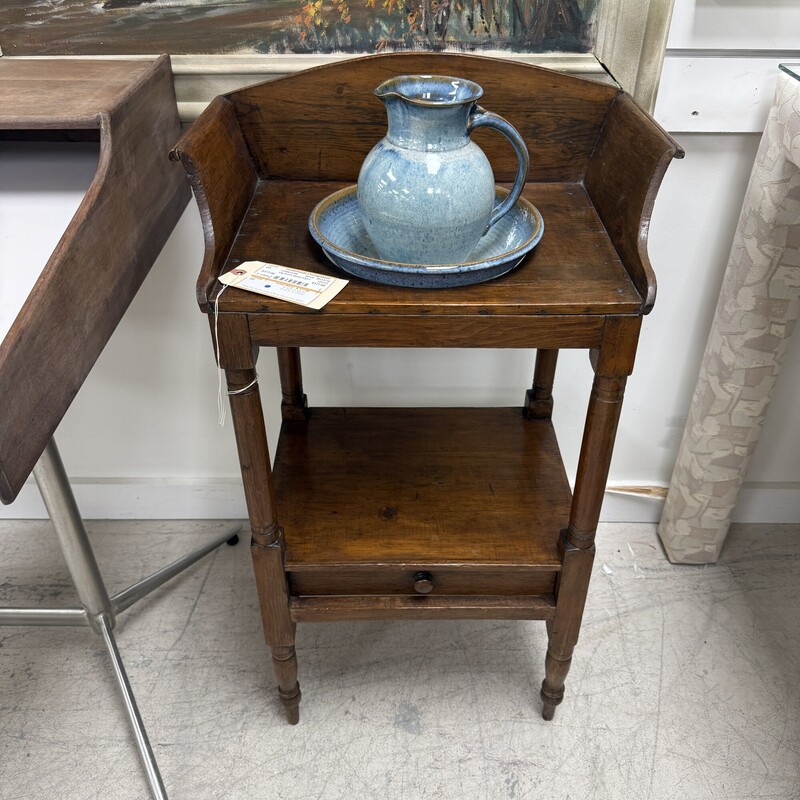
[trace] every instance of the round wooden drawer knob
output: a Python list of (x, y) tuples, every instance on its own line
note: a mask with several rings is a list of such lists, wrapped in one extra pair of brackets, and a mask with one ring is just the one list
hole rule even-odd
[(414, 575), (414, 587), (415, 591), (421, 594), (429, 594), (433, 589), (433, 576), (428, 572), (419, 572)]

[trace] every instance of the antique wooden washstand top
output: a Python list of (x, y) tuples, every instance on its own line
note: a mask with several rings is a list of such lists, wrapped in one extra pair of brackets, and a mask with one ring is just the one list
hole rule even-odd
[[(252, 553), (266, 637), (289, 721), (298, 722), (300, 694), (294, 643), (296, 622), (353, 619), (493, 618), (546, 620), (549, 640), (542, 694), (544, 718), (551, 719), (561, 697), (580, 626), (594, 552), (594, 540), (626, 379), (632, 371), (642, 316), (653, 307), (656, 281), (645, 251), (648, 225), (658, 186), (672, 158), (683, 155), (679, 147), (629, 96), (615, 88), (508, 61), (458, 55), (398, 54), (372, 57), (309, 71), (217, 97), (173, 150), (189, 174), (203, 218), (206, 248), (196, 290), (201, 309), (212, 316), (219, 276), (245, 260), (264, 260), (331, 275), (335, 271), (307, 232), (307, 217), (318, 200), (354, 182), (367, 151), (385, 134), (385, 116), (372, 91), (380, 82), (397, 74), (455, 74), (481, 84), (486, 105), (512, 123), (527, 143), (534, 163), (523, 195), (542, 212), (547, 230), (541, 242), (512, 273), (486, 284), (429, 291), (376, 285), (355, 278), (323, 311), (314, 312), (233, 289), (219, 298), (218, 339), (220, 365), (225, 369), (252, 532)], [(520, 408), (309, 408), (303, 391), (299, 347), (537, 347), (533, 384)], [(574, 492), (570, 491), (550, 417), (558, 349), (589, 349), (595, 373)], [(272, 472), (255, 368), (258, 347), (277, 347), (282, 393), (282, 427)], [(507, 143), (475, 132), (500, 182), (512, 181), (518, 161)]]

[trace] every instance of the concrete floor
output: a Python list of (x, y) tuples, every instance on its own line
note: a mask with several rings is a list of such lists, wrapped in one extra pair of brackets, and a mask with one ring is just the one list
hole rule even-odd
[[(734, 528), (720, 564), (704, 567), (671, 566), (663, 557), (652, 525), (603, 525), (583, 630), (567, 685), (567, 694), (552, 723), (541, 720), (538, 690), (543, 674), (546, 631), (540, 622), (373, 622), (299, 625), (297, 643), (303, 694), (300, 725), (291, 728), (283, 722), (263, 641), (247, 546), (224, 547), (119, 619), (118, 639), (171, 799), (296, 800), (344, 798), (490, 800), (570, 798), (701, 799), (800, 798), (800, 526), (750, 526)], [(6, 800), (29, 798), (140, 798), (147, 795), (101, 643), (88, 629), (0, 628), (0, 797)], [(0, 604), (71, 604), (73, 591), (45, 522), (1, 522)], [(209, 524), (97, 522), (89, 530), (107, 583), (114, 592), (193, 547)]]

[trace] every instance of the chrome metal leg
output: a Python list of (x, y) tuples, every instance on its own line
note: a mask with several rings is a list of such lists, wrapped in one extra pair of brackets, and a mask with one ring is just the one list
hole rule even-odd
[(182, 557), (112, 597), (111, 605), (115, 613), (123, 611), (177, 575), (224, 543), (238, 541), (238, 532), (242, 529), (239, 524), (228, 529), (225, 533), (192, 552)]
[(33, 470), (34, 476), (56, 533), (62, 552), (82, 605), (89, 616), (90, 624), (95, 627), (95, 619), (102, 614), (108, 615), (112, 628), (114, 623), (110, 600), (104, 584), (55, 441), (51, 439)]
[(10, 625), (29, 626), (81, 626), (91, 624), (84, 609), (80, 608), (48, 609), (28, 608), (0, 608), (0, 626)]
[(236, 544), (241, 525), (230, 526), (225, 533), (110, 598), (106, 589), (55, 442), (51, 439), (33, 472), (53, 525), (64, 557), (82, 606), (77, 608), (43, 609), (17, 608), (0, 608), (0, 625), (89, 625), (102, 637), (111, 660), (115, 677), (122, 696), (127, 716), (154, 800), (167, 800), (167, 795), (112, 631), (115, 624), (115, 616), (165, 583), (224, 543)]
[(154, 800), (167, 800), (167, 794), (142, 720), (109, 622), (105, 616), (101, 614), (97, 622), (113, 666), (114, 673), (123, 701), (128, 719), (145, 772), (150, 791)]

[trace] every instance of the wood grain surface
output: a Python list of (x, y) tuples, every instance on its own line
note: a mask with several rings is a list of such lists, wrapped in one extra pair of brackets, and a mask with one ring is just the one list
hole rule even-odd
[(225, 271), (221, 269), (248, 208), (257, 183), (257, 175), (236, 120), (232, 105), (222, 97), (214, 99), (204, 113), (183, 136), (170, 155), (171, 159), (181, 161), (190, 180), (201, 215), (205, 241), (204, 259), (196, 284), (197, 299), (202, 308), (207, 305), (209, 296), (218, 275)]
[(494, 568), (464, 564), (447, 567), (431, 567), (427, 562), (403, 568), (389, 566), (349, 567), (299, 569), (288, 573), (290, 592), (294, 596), (341, 595), (398, 595), (417, 596), (421, 593), (415, 589), (415, 576), (421, 572), (430, 577), (431, 589), (428, 596), (453, 595), (542, 596), (554, 594), (557, 569), (504, 567)]
[(285, 531), (287, 572), (335, 566), (430, 568), (449, 566), (506, 566), (554, 572), (560, 565), (556, 543), (568, 517), (571, 495), (550, 421), (526, 420), (520, 409), (346, 409), (312, 408), (309, 421), (283, 423), (276, 453), (274, 479), (278, 516)]
[(666, 171), (673, 158), (683, 158), (684, 152), (627, 94), (620, 94), (612, 105), (596, 151), (587, 169), (584, 184), (604, 226), (644, 301), (642, 313), (649, 313), (655, 303), (656, 279), (646, 251), (649, 226), (657, 192)]
[(142, 82), (148, 80), (153, 70), (153, 62), (138, 60), (110, 60), (74, 59), (44, 60), (0, 59), (0, 126), (4, 129), (24, 129), (28, 128), (59, 129), (100, 128), (100, 115), (110, 113), (127, 101), (130, 95), (139, 91)]
[(189, 200), (189, 193), (179, 166), (168, 163), (166, 155), (180, 132), (169, 60), (165, 55), (154, 62), (72, 61), (49, 60), (45, 62), (0, 61), (0, 127), (70, 129), (95, 126), (100, 132), (100, 154), (97, 172), (81, 204), (0, 347), (0, 498), (5, 504), (13, 501), (144, 279)]
[[(654, 198), (668, 163), (683, 150), (619, 89), (531, 66), (474, 55), (406, 53), (371, 57), (310, 70), (233, 92), (211, 105), (176, 148), (192, 180), (204, 218), (207, 252), (198, 282), (198, 300), (207, 311), (216, 276), (243, 259), (270, 260), (326, 273), (333, 269), (310, 238), (304, 223), (316, 202), (340, 187), (355, 182), (364, 157), (386, 132), (386, 112), (372, 91), (384, 79), (401, 73), (436, 72), (474, 79), (483, 86), (485, 107), (506, 117), (521, 133), (531, 153), (532, 164), (525, 196), (541, 209), (545, 222), (545, 238), (514, 273), (484, 286), (459, 288), (457, 298), (476, 310), (483, 296), (524, 313), (636, 313), (651, 308), (656, 286), (645, 248)], [(509, 143), (488, 131), (476, 131), (475, 138), (490, 158), (498, 183), (513, 179), (517, 161)], [(453, 304), (447, 292), (403, 290), (394, 294), (422, 314), (428, 305), (447, 310)], [(225, 295), (238, 298), (237, 312), (250, 313), (278, 310), (281, 304), (259, 303), (231, 290)], [(353, 303), (374, 304), (389, 293), (366, 284)], [(234, 243), (228, 234), (234, 219), (243, 225)], [(520, 284), (530, 281), (530, 292), (520, 295)], [(564, 301), (565, 286), (576, 299)], [(222, 114), (220, 103), (231, 105)], [(327, 313), (337, 313), (333, 302)], [(246, 214), (241, 209), (253, 200)]]
[(555, 615), (555, 604), (552, 596), (493, 597), (489, 596), (426, 596), (408, 597), (396, 595), (371, 597), (372, 596), (354, 596), (314, 597), (291, 597), (289, 608), (291, 617), (295, 621), (319, 621), (409, 619), (528, 619), (549, 620)]
[[(578, 181), (583, 177), (611, 102), (620, 90), (607, 85), (509, 61), (468, 55), (424, 53), (404, 53), (363, 58), (315, 69), (238, 91), (230, 95), (249, 148), (261, 176), (302, 180), (355, 182), (364, 157), (386, 132), (386, 114), (382, 103), (372, 93), (383, 80), (397, 75), (415, 73), (452, 75), (477, 81), (485, 91), (479, 103), (488, 110), (505, 117), (521, 133), (532, 154), (531, 181)], [(513, 181), (517, 168), (517, 159), (504, 137), (485, 131), (474, 137), (490, 158), (498, 181)]]
[(583, 186), (578, 183), (528, 183), (523, 195), (539, 209), (546, 223), (542, 240), (515, 270), (491, 282), (452, 289), (414, 289), (379, 285), (344, 274), (329, 261), (308, 231), (308, 218), (316, 203), (344, 185), (337, 182), (262, 181), (256, 190), (224, 266), (225, 273), (246, 260), (263, 260), (350, 279), (350, 284), (319, 313), (232, 288), (220, 297), (220, 310), (243, 313), (288, 312), (309, 315), (349, 313), (442, 315), (447, 314), (637, 314), (643, 302), (628, 274)]

